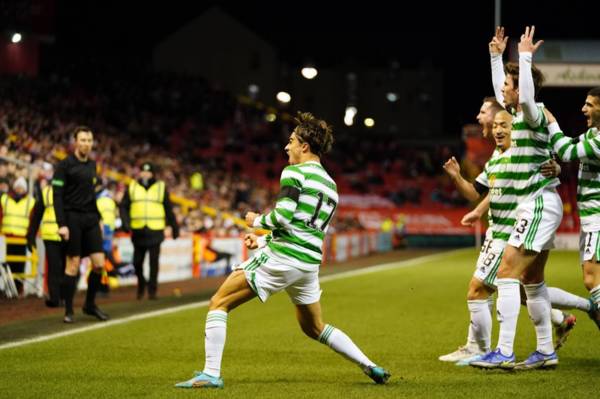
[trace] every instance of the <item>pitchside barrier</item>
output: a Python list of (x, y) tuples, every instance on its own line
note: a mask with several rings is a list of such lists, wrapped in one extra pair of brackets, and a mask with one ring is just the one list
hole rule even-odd
[[(409, 246), (441, 246), (449, 242), (458, 243), (461, 238), (467, 238), (475, 241), (485, 230), (485, 226), (474, 226), (467, 235), (448, 234), (447, 221), (463, 211), (453, 211), (449, 213), (439, 212), (435, 215), (426, 215), (403, 217), (407, 224), (405, 229), (386, 232), (371, 230), (354, 231), (327, 235), (324, 244), (324, 261), (322, 267), (327, 267), (329, 263), (346, 261), (358, 257), (374, 253), (390, 251), (397, 242), (399, 233), (408, 239)], [(243, 237), (220, 237), (210, 238), (206, 235), (194, 234), (181, 236), (176, 240), (166, 239), (161, 246), (159, 282), (167, 282), (226, 275), (236, 265), (247, 259), (253, 253), (244, 246)], [(6, 238), (0, 234), (0, 290), (6, 297), (13, 298), (18, 296), (12, 279), (17, 278), (24, 282), (24, 294), (41, 297), (45, 289), (45, 262), (43, 241), (38, 238), (37, 247), (32, 254), (28, 252), (25, 256), (6, 256), (6, 242), (10, 240), (17, 244), (25, 244), (25, 239)], [(137, 281), (131, 265), (133, 257), (133, 247), (129, 235), (118, 233), (114, 241), (114, 252), (129, 272), (110, 279), (111, 287), (135, 285)], [(557, 249), (578, 250), (579, 233), (568, 231), (563, 225), (556, 237), (555, 244)], [(25, 273), (14, 274), (7, 265), (7, 261), (26, 261)], [(84, 277), (90, 269), (89, 259), (82, 260), (81, 272)], [(147, 256), (144, 262), (144, 274), (149, 277), (149, 264)], [(82, 277), (79, 281), (79, 289), (86, 289), (86, 279)], [(460, 231), (461, 227), (457, 226), (449, 228), (454, 232)]]
[[(199, 234), (181, 237), (176, 240), (166, 239), (161, 246), (159, 282), (175, 281), (188, 279), (193, 277), (200, 278), (225, 275), (234, 267), (249, 258), (255, 252), (245, 247), (242, 236), (234, 237), (216, 237), (212, 238)], [(322, 267), (326, 267), (329, 262), (341, 261), (378, 252), (384, 252), (392, 249), (392, 238), (390, 233), (386, 233), (370, 231), (356, 231), (345, 233), (327, 235), (324, 246), (324, 261)], [(130, 263), (133, 258), (133, 247), (128, 236), (122, 235), (114, 240), (123, 262)], [(119, 278), (119, 285), (127, 285), (136, 284), (136, 276)], [(148, 256), (144, 262), (144, 275), (149, 276), (149, 269)]]
[[(200, 234), (184, 235), (176, 240), (167, 238), (161, 245), (159, 282), (168, 282), (184, 280), (192, 278), (205, 278), (225, 275), (236, 265), (249, 258), (254, 252), (245, 247), (242, 236), (230, 237), (210, 237)], [(372, 231), (355, 231), (328, 235), (324, 244), (324, 261), (322, 267), (327, 267), (328, 263), (343, 261), (377, 252), (384, 252), (392, 249), (392, 234)], [(117, 273), (116, 277), (108, 279), (112, 287), (135, 285), (137, 281), (132, 265), (134, 249), (128, 234), (118, 233), (113, 241), (114, 253), (121, 264), (120, 270), (125, 270), (129, 273)], [(37, 249), (26, 257), (28, 261), (26, 272), (18, 276), (31, 282), (28, 294), (34, 293), (41, 297), (45, 288), (44, 279), (45, 263), (43, 241), (38, 238)], [(90, 269), (90, 258), (84, 258), (80, 267), (81, 276), (86, 276)], [(6, 239), (0, 235), (0, 261), (7, 262), (7, 257), (1, 253), (5, 248)], [(149, 259), (147, 255), (144, 261), (144, 275), (149, 277)], [(80, 278), (78, 288), (86, 290), (87, 278)], [(0, 280), (5, 273), (0, 272)], [(0, 281), (0, 288), (4, 286)], [(11, 281), (11, 277), (5, 279)]]
[[(26, 239), (17, 237), (7, 237), (0, 234), (0, 293), (2, 293), (8, 298), (18, 298), (18, 293), (14, 281), (19, 279), (23, 284), (23, 295), (35, 295), (41, 298), (43, 295), (43, 275), (39, 272), (41, 264), (36, 248), (32, 253), (27, 250), (25, 255), (7, 255), (6, 248), (7, 244), (21, 245), (26, 246)], [(12, 271), (9, 262), (24, 262), (24, 271), (19, 273)]]
[[(357, 204), (353, 207), (344, 207), (338, 211), (337, 217), (355, 219), (368, 229), (388, 231), (392, 233), (395, 241), (400, 240), (405, 247), (450, 247), (471, 246), (480, 247), (487, 227), (484, 217), (481, 223), (477, 223), (471, 227), (461, 225), (461, 220), (465, 214), (469, 212), (470, 208), (444, 208), (442, 204), (437, 208), (414, 207), (410, 206), (400, 207), (361, 207)], [(577, 250), (579, 237), (579, 219), (569, 202), (565, 201), (565, 208), (563, 218), (555, 239), (555, 248), (565, 250)]]

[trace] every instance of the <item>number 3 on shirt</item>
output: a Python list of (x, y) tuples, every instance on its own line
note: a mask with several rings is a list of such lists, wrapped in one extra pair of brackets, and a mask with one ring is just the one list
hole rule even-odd
[(526, 219), (521, 219), (519, 223), (519, 225), (516, 229), (517, 232), (521, 234), (523, 234), (528, 224), (528, 220)]

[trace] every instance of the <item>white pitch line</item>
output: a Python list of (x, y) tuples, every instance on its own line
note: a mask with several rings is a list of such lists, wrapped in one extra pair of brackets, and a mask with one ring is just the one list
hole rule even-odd
[(104, 328), (127, 323), (133, 321), (145, 319), (195, 308), (208, 305), (208, 300), (197, 302), (184, 305), (152, 311), (105, 322), (101, 322), (89, 326), (77, 328), (65, 331), (12, 342), (0, 345), (0, 350), (17, 347), (50, 340), (85, 332)]
[[(209, 300), (202, 301), (134, 315), (123, 318), (95, 324), (88, 326), (42, 336), (0, 344), (0, 350), (18, 347), (51, 340), (72, 335), (123, 324), (131, 322), (197, 308), (208, 306)], [(325, 276), (320, 278), (320, 282), (326, 282), (389, 270), (397, 269), (420, 265), (425, 263), (449, 256), (456, 252), (462, 251), (464, 249), (459, 249), (436, 254), (423, 256), (403, 261), (392, 262), (340, 273)]]
[(324, 276), (319, 278), (319, 282), (325, 282), (367, 274), (383, 271), (408, 267), (417, 265), (442, 258), (464, 250), (464, 248), (461, 249), (453, 250), (435, 254), (422, 256), (402, 261), (391, 262), (373, 266)]

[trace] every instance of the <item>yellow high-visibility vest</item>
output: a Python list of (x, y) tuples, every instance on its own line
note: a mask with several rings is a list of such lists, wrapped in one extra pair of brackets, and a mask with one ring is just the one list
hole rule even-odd
[(197, 191), (202, 191), (204, 187), (203, 175), (199, 172), (195, 172), (190, 178), (190, 184), (191, 188)]
[(115, 223), (116, 217), (115, 213), (116, 209), (116, 203), (112, 198), (108, 197), (101, 197), (97, 199), (97, 206), (101, 215), (102, 220), (104, 224), (109, 226), (113, 231), (115, 228)]
[(43, 240), (52, 241), (59, 241), (62, 239), (58, 233), (59, 226), (56, 221), (56, 217), (54, 208), (53, 203), (53, 190), (51, 185), (47, 185), (42, 191), (43, 203), (45, 208), (41, 223), (41, 235)]
[(165, 227), (165, 212), (163, 203), (165, 192), (165, 184), (161, 181), (157, 181), (151, 186), (147, 190), (133, 179), (129, 186), (129, 194), (131, 202), (130, 212), (131, 224), (131, 229), (141, 229), (146, 226), (152, 230), (163, 230)]
[(35, 199), (28, 195), (17, 202), (12, 199), (9, 195), (3, 194), (0, 198), (3, 213), (2, 218), (2, 222), (1, 233), (5, 234), (9, 234), (22, 237), (26, 236), (29, 223), (29, 218), (30, 212), (35, 203)]

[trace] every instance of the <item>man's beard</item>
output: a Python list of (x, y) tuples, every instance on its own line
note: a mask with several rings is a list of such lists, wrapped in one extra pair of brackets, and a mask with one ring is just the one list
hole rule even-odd
[(600, 110), (596, 111), (593, 111), (591, 114), (591, 127), (600, 128)]

